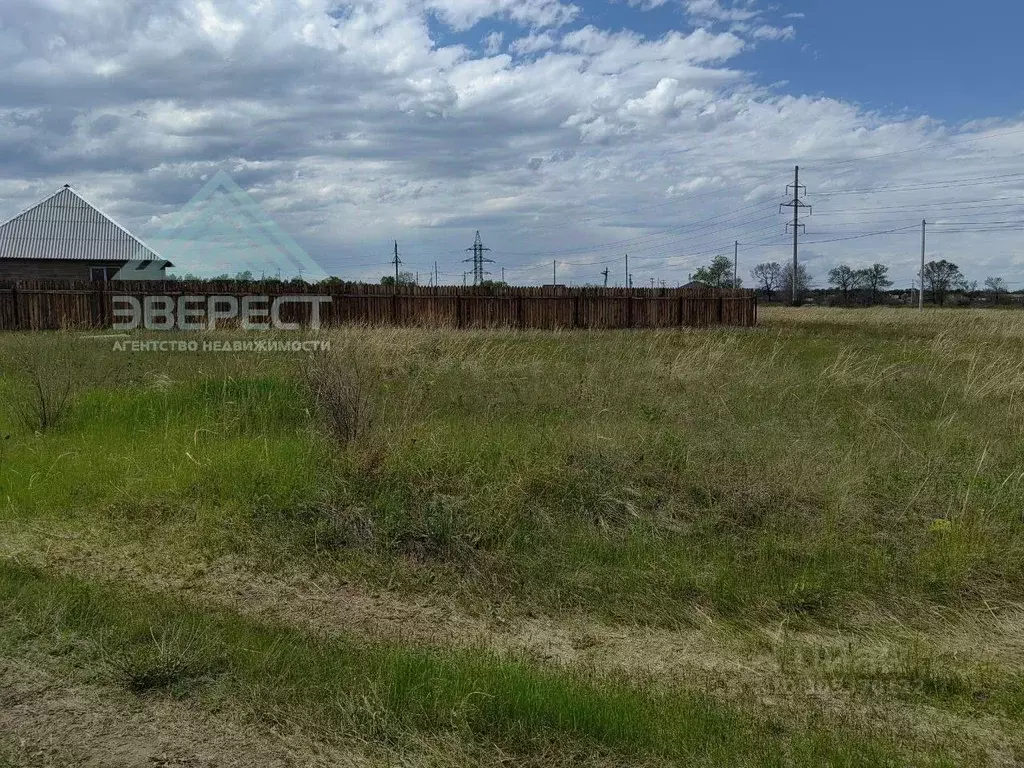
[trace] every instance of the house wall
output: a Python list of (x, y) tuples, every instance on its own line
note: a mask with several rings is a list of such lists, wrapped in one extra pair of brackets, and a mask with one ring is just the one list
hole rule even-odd
[(95, 266), (122, 267), (126, 261), (90, 261), (47, 259), (0, 259), (0, 279), (19, 280), (82, 280), (87, 281), (91, 279), (90, 268)]

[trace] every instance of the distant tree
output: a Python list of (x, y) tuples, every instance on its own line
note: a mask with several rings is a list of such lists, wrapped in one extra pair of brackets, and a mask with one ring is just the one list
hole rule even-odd
[[(411, 272), (406, 272), (404, 271), (399, 273), (397, 282), (399, 286), (410, 286), (416, 284), (415, 275)], [(391, 275), (382, 276), (380, 283), (381, 285), (394, 286), (396, 283), (395, 276)]]
[(888, 277), (888, 267), (880, 263), (876, 263), (868, 267), (858, 271), (861, 277), (861, 285), (868, 290), (871, 304), (875, 304), (879, 295), (886, 289), (892, 286), (893, 282)]
[(751, 271), (751, 276), (760, 289), (764, 292), (768, 301), (772, 301), (772, 296), (781, 284), (783, 277), (783, 271), (781, 265), (777, 262), (768, 262), (756, 265)]
[[(778, 291), (782, 299), (787, 301), (791, 300), (793, 291), (793, 270), (791, 264), (787, 264), (782, 271), (782, 277)], [(797, 272), (796, 287), (797, 303), (801, 303), (810, 288), (811, 279), (806, 267), (801, 264)]]
[(844, 305), (849, 303), (851, 293), (857, 289), (861, 284), (862, 276), (859, 270), (854, 269), (845, 264), (841, 264), (830, 270), (828, 274), (828, 282), (839, 291)]
[(733, 275), (734, 261), (726, 256), (720, 255), (714, 257), (710, 265), (702, 266), (693, 273), (692, 280), (702, 282), (717, 288), (723, 288), (740, 287), (742, 281), (738, 277), (734, 282)]
[(508, 283), (504, 281), (498, 280), (485, 280), (479, 284), (482, 286), (494, 288), (501, 287), (508, 287)]
[(253, 273), (249, 270), (237, 272), (234, 278), (236, 281), (250, 282), (254, 280)]
[(1001, 302), (1003, 296), (1009, 292), (1006, 281), (1001, 277), (989, 277), (985, 279), (985, 287), (990, 293), (992, 301), (997, 304)]
[(950, 290), (966, 289), (967, 285), (964, 277), (956, 264), (944, 260), (932, 261), (925, 264), (923, 277), (926, 288), (931, 294), (933, 303), (943, 306)]

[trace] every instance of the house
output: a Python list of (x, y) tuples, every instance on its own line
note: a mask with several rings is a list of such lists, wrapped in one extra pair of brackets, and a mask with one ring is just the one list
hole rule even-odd
[(129, 262), (140, 262), (134, 266), (144, 270), (148, 278), (166, 278), (166, 267), (172, 266), (142, 241), (86, 200), (66, 183), (57, 192), (0, 225), (0, 279), (29, 280), (109, 280)]
[(681, 286), (684, 289), (709, 289), (713, 287), (709, 284), (698, 280), (693, 280)]

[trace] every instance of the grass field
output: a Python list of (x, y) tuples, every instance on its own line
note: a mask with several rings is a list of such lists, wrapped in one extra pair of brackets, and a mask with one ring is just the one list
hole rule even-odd
[(59, 765), (647, 765), (1014, 765), (1024, 754), (1024, 312), (771, 309), (756, 329), (565, 333), (356, 328), (333, 331), (328, 356), (122, 353), (107, 340), (69, 334), (5, 335), (0, 342), (0, 766)]

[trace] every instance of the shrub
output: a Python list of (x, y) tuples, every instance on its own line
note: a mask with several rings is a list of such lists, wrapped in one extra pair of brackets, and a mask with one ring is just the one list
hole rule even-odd
[(374, 423), (375, 409), (375, 394), (379, 380), (379, 373), (371, 362), (350, 345), (346, 345), (339, 350), (333, 348), (329, 351), (314, 354), (305, 360), (302, 370), (303, 380), (312, 405), (330, 437), (342, 445), (351, 444), (368, 432)]
[(66, 416), (87, 378), (87, 371), (76, 350), (75, 341), (68, 333), (37, 334), (19, 339), (3, 362), (3, 373), (12, 377), (13, 385), (9, 391), (9, 405), (13, 420), (32, 432), (44, 432), (57, 426)]

